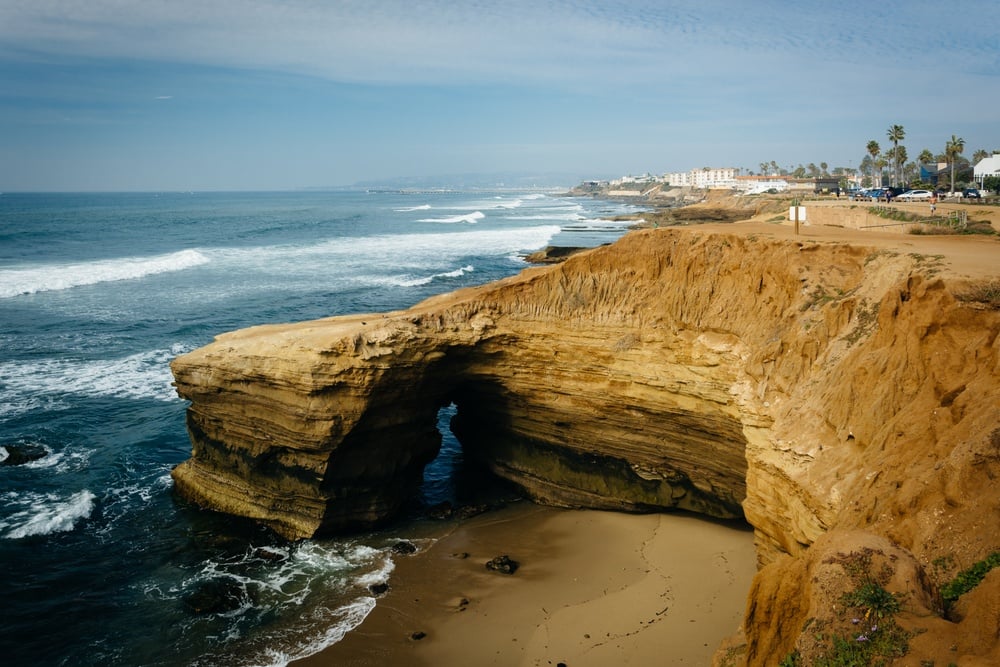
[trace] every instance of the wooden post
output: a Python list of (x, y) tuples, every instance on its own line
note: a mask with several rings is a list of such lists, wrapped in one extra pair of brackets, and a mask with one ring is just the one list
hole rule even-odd
[(795, 235), (799, 235), (799, 208), (797, 200), (793, 200), (792, 204), (794, 211), (794, 231)]

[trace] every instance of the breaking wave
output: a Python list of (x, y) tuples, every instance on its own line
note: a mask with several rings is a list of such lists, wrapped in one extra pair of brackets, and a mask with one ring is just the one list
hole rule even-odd
[(425, 285), (439, 278), (454, 278), (459, 277), (474, 270), (473, 265), (468, 265), (452, 271), (439, 273), (429, 276), (420, 278), (395, 280), (391, 281), (394, 284), (404, 287), (411, 287)]
[(171, 401), (179, 400), (172, 386), (173, 378), (168, 364), (171, 359), (187, 349), (179, 344), (167, 349), (157, 349), (120, 358), (94, 360), (52, 359), (0, 362), (0, 399), (7, 407), (0, 415), (5, 417), (32, 409), (42, 404), (41, 397), (74, 394), (95, 397), (109, 397)]
[(158, 274), (183, 270), (208, 263), (210, 259), (197, 250), (189, 249), (163, 255), (148, 257), (124, 258), (65, 264), (51, 264), (28, 268), (5, 269), (0, 271), (0, 298), (7, 298), (47, 291), (61, 290), (107, 282), (137, 279)]
[(2, 536), (9, 539), (17, 539), (73, 530), (77, 522), (90, 516), (95, 506), (95, 495), (88, 490), (83, 490), (65, 498), (52, 494), (25, 493), (17, 494), (5, 494), (4, 501), (14, 506), (20, 506), (24, 508), (0, 520), (0, 531), (6, 531)]
[(466, 223), (473, 224), (482, 219), (485, 218), (485, 214), (480, 211), (476, 211), (468, 214), (452, 216), (440, 218), (426, 218), (418, 220), (418, 222), (439, 223), (451, 224), (458, 223)]

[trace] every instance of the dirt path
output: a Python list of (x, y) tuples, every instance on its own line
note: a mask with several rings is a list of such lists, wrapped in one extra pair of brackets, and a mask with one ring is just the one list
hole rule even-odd
[[(798, 238), (804, 241), (857, 244), (940, 258), (948, 272), (955, 276), (978, 280), (985, 278), (1000, 279), (1000, 236), (970, 235), (920, 235), (857, 229), (827, 225), (800, 225), (798, 237), (791, 222), (782, 223), (764, 222), (761, 218), (775, 218), (771, 213), (750, 221), (730, 224), (698, 224), (697, 229), (710, 229), (728, 233), (769, 235), (775, 238), (792, 239)], [(988, 220), (1000, 233), (1000, 207), (971, 205), (959, 203), (940, 203), (938, 211), (965, 210), (971, 218)], [(839, 207), (847, 211), (850, 207), (864, 204), (842, 201), (804, 202), (805, 206)], [(892, 204), (902, 209), (911, 207), (916, 211), (927, 207), (927, 203)]]

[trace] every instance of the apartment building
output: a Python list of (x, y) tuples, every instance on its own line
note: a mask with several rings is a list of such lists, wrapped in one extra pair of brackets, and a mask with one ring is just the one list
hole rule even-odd
[(736, 178), (741, 169), (732, 167), (714, 168), (705, 167), (691, 170), (687, 172), (676, 172), (664, 174), (663, 180), (676, 187), (711, 188), (730, 188), (735, 186)]

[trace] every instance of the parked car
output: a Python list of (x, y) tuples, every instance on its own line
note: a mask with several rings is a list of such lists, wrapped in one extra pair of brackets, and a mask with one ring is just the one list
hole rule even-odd
[(869, 188), (871, 189), (863, 190), (857, 194), (856, 199), (864, 201), (875, 201), (884, 200), (886, 196), (887, 188)]
[(966, 199), (981, 199), (981, 194), (979, 190), (975, 188), (965, 188), (962, 193), (962, 197)]
[(899, 195), (897, 198), (902, 201), (910, 201), (927, 200), (932, 199), (933, 193), (927, 190), (910, 190)]

